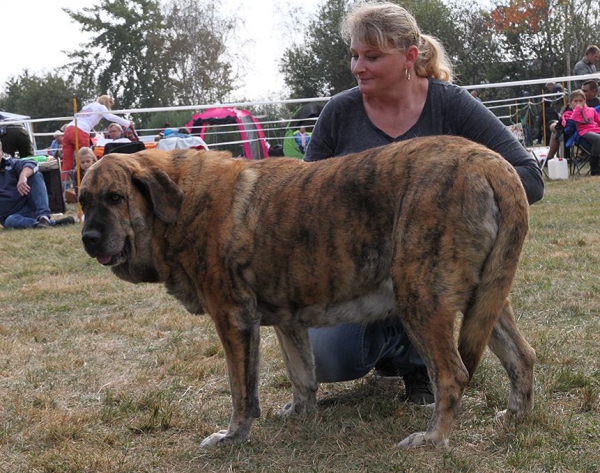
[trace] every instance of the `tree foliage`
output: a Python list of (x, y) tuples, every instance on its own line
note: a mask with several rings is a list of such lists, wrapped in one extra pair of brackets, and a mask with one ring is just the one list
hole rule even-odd
[[(0, 109), (37, 118), (68, 117), (73, 115), (72, 95), (73, 91), (65, 79), (54, 73), (49, 73), (41, 77), (30, 74), (26, 69), (21, 75), (11, 78), (6, 85), (6, 92), (0, 100)], [(34, 124), (36, 133), (51, 133), (63, 125), (65, 121), (49, 121)], [(37, 144), (39, 148), (47, 147), (53, 138), (40, 138)]]
[(233, 83), (236, 78), (233, 73), (232, 60), (233, 55), (226, 47), (227, 41), (234, 33), (237, 20), (233, 18), (222, 18), (219, 12), (220, 3), (215, 1), (208, 3), (195, 0), (174, 0), (167, 6), (166, 16), (169, 22), (169, 56), (172, 62), (173, 87), (178, 91), (174, 101), (185, 104), (212, 103), (221, 102), (233, 89)]
[(355, 80), (349, 69), (350, 54), (348, 46), (342, 39), (340, 33), (340, 26), (348, 4), (348, 0), (327, 0), (318, 10), (313, 20), (309, 22), (305, 38), (302, 43), (293, 45), (285, 51), (281, 62), (280, 69), (288, 86), (292, 90), (291, 98), (327, 96), (356, 85)]
[[(490, 7), (464, 0), (394, 0), (414, 15), (422, 31), (441, 40), (455, 67), (456, 82), (464, 85), (570, 75), (574, 65), (582, 56), (587, 44), (600, 44), (600, 0), (497, 0)], [(349, 78), (348, 46), (340, 42), (339, 25), (352, 0), (324, 0), (323, 5), (311, 21), (303, 39), (285, 50), (281, 62), (281, 70), (293, 98), (327, 95), (355, 85), (351, 79), (334, 82), (334, 78)]]
[(82, 30), (91, 34), (91, 39), (69, 55), (73, 61), (70, 65), (70, 79), (87, 92), (86, 100), (102, 93), (108, 93), (115, 97), (120, 108), (147, 108), (222, 100), (231, 90), (231, 84), (234, 80), (225, 42), (227, 36), (235, 26), (235, 19), (223, 19), (219, 13), (220, 1), (198, 2), (191, 0), (171, 0), (163, 5), (156, 0), (99, 0), (97, 4), (77, 12), (69, 9), (65, 10), (73, 20), (81, 24)]
[[(582, 56), (588, 44), (598, 44), (600, 39), (600, 20), (597, 14), (600, 8), (600, 2), (596, 0), (510, 0), (497, 4), (491, 13), (495, 30), (499, 35), (499, 45), (510, 60), (519, 62), (524, 78), (571, 75), (573, 66)], [(526, 63), (530, 67), (523, 67)]]
[(68, 55), (75, 61), (71, 64), (71, 79), (88, 87), (93, 86), (88, 99), (102, 93), (109, 93), (118, 100), (119, 108), (162, 106), (171, 104), (168, 84), (171, 61), (165, 48), (167, 44), (167, 25), (157, 0), (99, 0), (98, 4), (83, 8), (80, 13), (65, 9), (73, 20), (79, 23), (84, 31), (91, 34), (91, 39), (75, 52)]

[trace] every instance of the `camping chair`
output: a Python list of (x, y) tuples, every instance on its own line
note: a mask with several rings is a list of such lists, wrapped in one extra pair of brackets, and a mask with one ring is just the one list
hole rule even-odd
[(103, 156), (112, 153), (122, 153), (131, 154), (140, 151), (145, 150), (145, 146), (144, 142), (140, 141), (133, 141), (131, 142), (107, 142), (104, 146), (104, 152)]
[[(591, 145), (576, 131), (569, 137), (565, 143), (565, 148), (570, 150), (570, 169), (571, 175), (580, 175), (583, 168), (589, 163), (591, 156)], [(585, 174), (589, 174), (590, 170), (589, 171)]]
[(548, 155), (550, 148), (549, 146), (543, 146), (545, 147), (529, 148), (528, 147), (528, 151), (532, 154), (541, 170), (547, 175), (547, 167)]

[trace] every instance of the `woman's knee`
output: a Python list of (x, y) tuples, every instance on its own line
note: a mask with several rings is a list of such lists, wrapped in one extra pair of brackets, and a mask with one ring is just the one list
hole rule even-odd
[(369, 373), (382, 358), (392, 358), (405, 351), (409, 344), (405, 331), (400, 323), (390, 324), (374, 323), (370, 324), (344, 324), (333, 327), (326, 327), (314, 329), (309, 329), (309, 336), (313, 349), (318, 382), (331, 382), (348, 381), (360, 378)]
[(371, 367), (364, 364), (364, 326), (357, 324), (346, 324), (333, 327), (312, 328), (308, 330), (314, 356), (317, 382), (333, 382), (348, 381), (360, 378), (370, 371)]

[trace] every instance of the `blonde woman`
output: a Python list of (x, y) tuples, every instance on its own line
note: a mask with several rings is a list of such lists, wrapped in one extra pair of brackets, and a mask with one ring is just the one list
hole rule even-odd
[[(393, 3), (363, 3), (355, 6), (348, 14), (343, 25), (343, 34), (349, 42), (351, 56), (350, 67), (359, 85), (333, 97), (319, 116), (304, 158), (310, 162), (360, 151), (419, 136), (442, 135), (458, 135), (483, 144), (496, 151), (515, 167), (523, 183), (530, 203), (542, 199), (544, 186), (540, 169), (533, 158), (490, 111), (464, 89), (452, 84), (452, 67), (441, 44), (434, 38), (421, 32), (414, 18), (403, 8)], [(315, 359), (318, 382), (346, 381), (364, 376), (374, 368), (382, 376), (404, 377), (407, 400), (417, 403), (432, 403), (434, 398), (424, 362), (411, 344), (401, 323), (377, 323), (368, 325), (350, 324), (309, 330)]]
[[(114, 100), (109, 95), (102, 95), (95, 101), (85, 105), (76, 115), (79, 144), (80, 147), (89, 147), (91, 144), (90, 133), (99, 122), (103, 118), (109, 121), (117, 123), (122, 126), (127, 127), (131, 125), (131, 122), (123, 118), (110, 113), (109, 112), (114, 104)], [(63, 156), (62, 167), (63, 175), (67, 180), (69, 175), (68, 171), (74, 170), (75, 144), (75, 119), (66, 125), (66, 127), (63, 139)]]

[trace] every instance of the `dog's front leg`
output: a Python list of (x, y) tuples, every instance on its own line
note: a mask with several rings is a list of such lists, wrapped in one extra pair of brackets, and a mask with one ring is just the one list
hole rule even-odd
[(260, 410), (258, 392), (259, 344), (260, 334), (259, 320), (250, 320), (246, 317), (240, 315), (240, 308), (231, 310), (219, 310), (216, 316), (212, 317), (224, 349), (227, 365), (232, 396), (233, 408), (232, 416), (227, 430), (212, 434), (201, 443), (201, 447), (217, 445), (230, 445), (244, 440), (248, 434), (254, 419), (260, 417)]
[(308, 335), (308, 330), (304, 327), (292, 326), (274, 326), (283, 353), (288, 375), (293, 386), (293, 397), (292, 402), (288, 403), (279, 413), (282, 417), (286, 417), (297, 414), (304, 414), (314, 410), (316, 403), (316, 393), (318, 386), (316, 379), (313, 353)]

